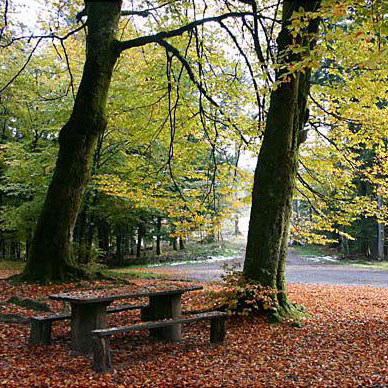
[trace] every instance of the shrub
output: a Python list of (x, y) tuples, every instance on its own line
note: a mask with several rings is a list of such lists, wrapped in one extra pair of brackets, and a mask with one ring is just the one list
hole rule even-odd
[(242, 315), (246, 316), (261, 313), (272, 313), (276, 311), (277, 304), (276, 301), (276, 295), (278, 291), (269, 287), (265, 287), (256, 282), (248, 281), (242, 272), (236, 270), (236, 266), (224, 266), (225, 273), (222, 277), (224, 284), (224, 288), (218, 295), (220, 304), (225, 307), (225, 308), (230, 315)]

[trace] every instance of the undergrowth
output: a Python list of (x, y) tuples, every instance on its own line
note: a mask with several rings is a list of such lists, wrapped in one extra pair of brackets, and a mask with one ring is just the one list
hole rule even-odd
[(224, 283), (224, 287), (222, 291), (218, 292), (216, 296), (220, 305), (227, 310), (229, 315), (240, 315), (245, 316), (263, 313), (268, 314), (274, 313), (277, 308), (276, 296), (278, 291), (269, 287), (265, 287), (256, 282), (248, 281), (242, 271), (237, 271), (235, 265), (229, 266), (224, 266), (225, 274), (222, 275), (222, 279)]

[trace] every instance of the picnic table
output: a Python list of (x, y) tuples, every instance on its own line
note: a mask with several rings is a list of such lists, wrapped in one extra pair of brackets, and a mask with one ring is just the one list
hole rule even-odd
[[(141, 317), (142, 321), (154, 321), (181, 317), (181, 296), (186, 292), (204, 289), (202, 286), (196, 286), (184, 287), (160, 285), (143, 287), (134, 291), (129, 291), (124, 288), (73, 292), (50, 295), (49, 298), (55, 300), (69, 302), (71, 306), (71, 346), (72, 350), (85, 354), (89, 354), (92, 348), (93, 339), (92, 334), (93, 330), (106, 328), (106, 320), (107, 308), (114, 300), (140, 298), (146, 297), (150, 300), (148, 306), (142, 308)], [(155, 337), (168, 340), (177, 341), (181, 339), (181, 324), (176, 324), (171, 326), (152, 329), (151, 334)]]

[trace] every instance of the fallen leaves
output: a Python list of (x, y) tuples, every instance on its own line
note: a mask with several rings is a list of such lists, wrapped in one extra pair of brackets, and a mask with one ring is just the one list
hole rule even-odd
[[(59, 322), (53, 325), (54, 341), (51, 346), (33, 346), (28, 344), (29, 326), (0, 322), (0, 386), (15, 387), (217, 387), (331, 387), (383, 386), (388, 384), (388, 289), (357, 287), (306, 285), (290, 285), (289, 295), (294, 302), (303, 304), (312, 316), (301, 329), (288, 325), (269, 325), (262, 317), (236, 318), (228, 322), (227, 335), (224, 345), (218, 346), (210, 345), (208, 323), (198, 322), (183, 327), (184, 339), (178, 343), (156, 342), (143, 333), (113, 337), (111, 342), (113, 361), (116, 371), (102, 376), (90, 370), (90, 359), (72, 356), (69, 351), (69, 322)], [(14, 295), (23, 298), (45, 300), (49, 294), (78, 289), (76, 285), (60, 285), (42, 286), (28, 285), (14, 286), (3, 280), (0, 284), (0, 308), (10, 313), (21, 313), (25, 316), (37, 314), (17, 306), (5, 304), (6, 300)], [(207, 296), (209, 291), (219, 289), (218, 285), (205, 285), (205, 290), (187, 293), (183, 297), (184, 309), (196, 310), (208, 306), (213, 302)], [(132, 311), (109, 315), (109, 326), (119, 325), (138, 318), (138, 312)], [(82, 288), (112, 286), (102, 282), (82, 284)], [(64, 307), (61, 302), (48, 301), (52, 310), (57, 311)], [(135, 282), (140, 288), (155, 281), (139, 280)]]

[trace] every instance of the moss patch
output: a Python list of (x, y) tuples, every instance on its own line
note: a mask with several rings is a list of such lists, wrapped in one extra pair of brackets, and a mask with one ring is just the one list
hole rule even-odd
[(20, 298), (16, 296), (11, 296), (7, 301), (7, 303), (9, 303), (32, 310), (36, 311), (49, 312), (51, 311), (50, 307), (45, 303), (43, 302), (37, 301), (30, 299), (20, 299)]

